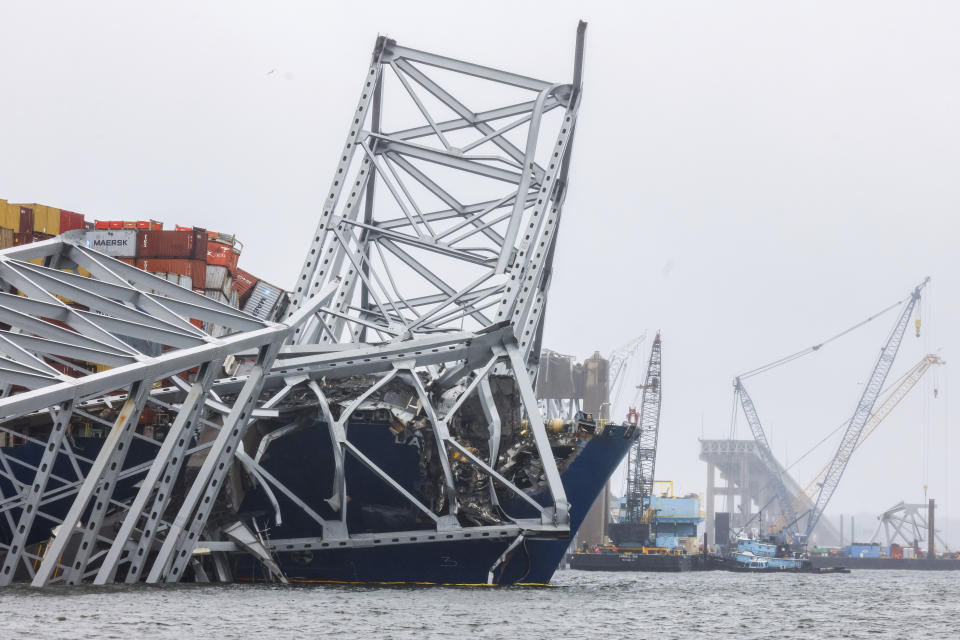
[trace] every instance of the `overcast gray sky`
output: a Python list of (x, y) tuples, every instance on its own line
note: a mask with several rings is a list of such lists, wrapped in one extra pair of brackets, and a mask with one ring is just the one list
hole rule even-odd
[[(891, 379), (937, 348), (949, 362), (960, 338), (960, 260), (956, 214), (960, 203), (960, 90), (960, 5), (950, 2), (719, 2), (384, 3), (2, 2), (0, 6), (0, 197), (55, 205), (101, 218), (150, 218), (237, 233), (247, 246), (240, 265), (284, 287), (295, 277), (343, 139), (375, 37), (384, 33), (404, 44), (552, 80), (569, 79), (576, 19), (589, 20), (584, 97), (547, 321), (546, 344), (581, 356), (607, 352), (647, 329), (664, 331), (664, 397), (658, 477), (675, 480), (683, 490), (703, 490), (706, 466), (698, 460), (697, 437), (729, 434), (732, 376), (820, 341), (905, 296), (926, 274), (934, 278), (922, 305), (923, 337), (907, 335)], [(928, 376), (853, 458), (829, 512), (857, 513), (863, 538), (872, 531), (872, 517), (900, 500), (921, 502), (924, 482), (942, 505), (941, 520), (960, 518), (960, 471), (949, 473), (949, 462), (960, 453), (958, 386), (947, 366)], [(850, 415), (894, 317), (893, 312), (815, 355), (751, 381), (750, 388), (780, 459), (792, 462)], [(833, 439), (791, 470), (804, 485), (829, 458)], [(948, 533), (960, 540), (960, 523)], [(749, 436), (741, 418), (738, 436)]]

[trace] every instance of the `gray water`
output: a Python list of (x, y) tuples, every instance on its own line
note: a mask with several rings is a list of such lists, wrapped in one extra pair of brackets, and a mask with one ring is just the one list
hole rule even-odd
[(194, 585), (119, 587), (56, 587), (43, 591), (20, 585), (0, 590), (0, 639), (79, 638), (132, 640), (142, 638), (419, 638), (439, 636), (489, 638), (735, 638), (960, 638), (960, 572), (861, 571), (846, 575), (747, 575), (718, 572), (677, 574), (562, 572), (556, 574), (553, 587), (530, 588), (223, 585)]

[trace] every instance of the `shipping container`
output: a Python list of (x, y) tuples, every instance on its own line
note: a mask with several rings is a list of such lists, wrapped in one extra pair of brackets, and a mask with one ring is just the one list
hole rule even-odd
[(114, 257), (136, 257), (136, 249), (137, 233), (133, 230), (95, 230), (86, 232), (85, 237), (85, 244), (89, 248)]
[(28, 232), (24, 233), (14, 233), (14, 245), (17, 246), (39, 242), (52, 238), (53, 236), (47, 234), (35, 232)]
[(20, 233), (27, 234), (34, 232), (34, 213), (31, 208), (20, 205), (12, 205), (19, 208), (19, 221), (17, 229)]
[[(60, 232), (60, 210), (56, 208), (36, 203), (28, 205), (34, 210), (33, 227), (33, 231), (57, 236)], [(26, 232), (25, 228), (22, 232)]]
[(14, 246), (14, 234), (13, 230), (5, 227), (0, 227), (0, 249), (5, 249), (10, 248)]
[(215, 290), (205, 290), (204, 294), (206, 297), (223, 304), (229, 304), (229, 297), (221, 291)]
[(206, 269), (206, 281), (205, 288), (209, 290), (216, 290), (228, 295), (232, 289), (233, 278), (227, 266), (215, 265), (208, 263)]
[(209, 240), (214, 242), (218, 242), (232, 246), (236, 245), (236, 235), (226, 234), (214, 231), (207, 231), (207, 235)]
[(80, 229), (85, 229), (85, 219), (83, 214), (60, 209), (60, 232), (61, 234), (71, 230)]
[(111, 227), (109, 221), (95, 220), (95, 228), (98, 230), (107, 230)]
[(284, 291), (260, 279), (253, 288), (246, 302), (243, 306), (242, 310), (255, 317), (262, 320), (272, 320), (282, 300), (285, 295)]
[(225, 266), (233, 273), (237, 270), (240, 253), (240, 249), (231, 244), (225, 244), (216, 240), (209, 239), (206, 257), (208, 264), (220, 265)]
[(138, 257), (135, 262), (135, 266), (145, 271), (153, 273), (172, 273), (189, 276), (192, 280), (193, 288), (205, 288), (206, 266), (204, 261), (200, 260), (161, 258), (142, 258)]
[(137, 230), (137, 256), (141, 258), (177, 258), (205, 260), (207, 252), (207, 240), (205, 231), (201, 229), (194, 229), (189, 231)]
[(16, 230), (13, 223), (8, 219), (9, 213), (9, 205), (6, 199), (0, 199), (0, 227), (10, 228)]
[[(193, 290), (193, 282), (191, 276), (174, 273), (152, 272), (152, 274), (169, 282), (185, 288)], [(150, 293), (156, 293), (159, 291), (151, 289)]]
[(58, 235), (60, 232), (60, 209), (36, 203), (13, 205), (18, 206), (22, 209), (28, 209), (33, 212), (29, 217), (29, 224), (27, 224), (27, 217), (21, 217), (19, 232), (22, 233), (32, 232), (45, 233), (51, 235)]
[(124, 227), (123, 221), (108, 221), (108, 228), (112, 230), (122, 230)]
[(259, 280), (250, 273), (238, 268), (234, 274), (233, 287), (238, 293), (238, 299), (241, 305), (246, 302), (248, 296), (254, 286)]

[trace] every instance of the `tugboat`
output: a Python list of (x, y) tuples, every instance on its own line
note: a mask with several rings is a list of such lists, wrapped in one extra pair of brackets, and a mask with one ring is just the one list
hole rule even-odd
[(779, 543), (774, 539), (762, 541), (743, 536), (737, 539), (736, 549), (727, 556), (714, 556), (714, 568), (731, 571), (755, 573), (850, 573), (849, 569), (843, 567), (815, 568), (805, 552), (791, 550), (790, 544)]

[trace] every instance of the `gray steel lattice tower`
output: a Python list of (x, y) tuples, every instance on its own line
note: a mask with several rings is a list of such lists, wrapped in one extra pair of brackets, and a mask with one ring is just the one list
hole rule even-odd
[(661, 337), (658, 332), (652, 345), (648, 368), (644, 384), (638, 424), (641, 434), (629, 451), (627, 474), (628, 489), (627, 496), (627, 522), (636, 523), (641, 521), (653, 489), (662, 393), (661, 376)]

